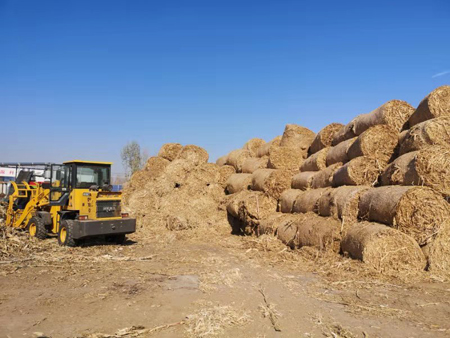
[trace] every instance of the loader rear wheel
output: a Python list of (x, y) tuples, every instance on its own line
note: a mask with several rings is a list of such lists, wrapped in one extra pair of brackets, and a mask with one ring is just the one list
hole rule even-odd
[(31, 237), (35, 237), (42, 240), (46, 238), (47, 236), (47, 230), (43, 220), (39, 217), (35, 217), (37, 216), (31, 218), (29, 222), (28, 221), (27, 229)]
[(76, 241), (73, 237), (74, 220), (62, 220), (60, 224), (58, 235), (58, 241), (59, 245), (64, 246), (75, 247), (77, 244), (77, 239)]

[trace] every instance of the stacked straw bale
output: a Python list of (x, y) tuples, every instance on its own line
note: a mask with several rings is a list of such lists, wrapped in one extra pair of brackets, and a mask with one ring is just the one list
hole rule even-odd
[(309, 153), (312, 154), (316, 153), (325, 148), (327, 148), (331, 146), (332, 145), (332, 141), (336, 134), (338, 132), (342, 129), (343, 125), (339, 123), (331, 123), (319, 131), (319, 132), (314, 139), (309, 149)]

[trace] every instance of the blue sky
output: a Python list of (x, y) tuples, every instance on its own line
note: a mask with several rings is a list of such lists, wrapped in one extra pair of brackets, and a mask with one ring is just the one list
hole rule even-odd
[(120, 149), (129, 141), (135, 140), (153, 156), (166, 141), (200, 145), (207, 149), (212, 160), (242, 145), (253, 136), (268, 140), (282, 133), (285, 123), (296, 123), (317, 131), (330, 122), (347, 122), (357, 114), (368, 112), (390, 99), (403, 99), (416, 106), (429, 91), (443, 84), (450, 84), (450, 3), (445, 0), (413, 1), (214, 1), (17, 1), (0, 0), (0, 113), (3, 144), (0, 148), (0, 161), (43, 161), (60, 162), (72, 159), (109, 160), (116, 162), (113, 172), (121, 172)]

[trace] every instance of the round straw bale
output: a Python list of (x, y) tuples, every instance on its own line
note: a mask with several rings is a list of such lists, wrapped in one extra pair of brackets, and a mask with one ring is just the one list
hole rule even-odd
[(330, 190), (332, 188), (321, 188), (317, 189), (314, 189), (306, 191), (298, 195), (294, 203), (292, 210), (293, 213), (298, 213), (317, 212), (318, 205), (318, 201), (322, 195)]
[(265, 156), (260, 158), (254, 157), (246, 159), (242, 166), (242, 172), (245, 173), (250, 173), (250, 174), (259, 169), (267, 168), (268, 160), (268, 156)]
[(450, 146), (438, 146), (429, 147), (418, 151), (407, 153), (399, 157), (387, 167), (381, 177), (381, 181), (382, 185), (410, 185), (427, 186), (432, 188), (446, 197), (450, 197)]
[(345, 163), (349, 161), (350, 160), (347, 154), (348, 150), (357, 139), (357, 137), (356, 137), (349, 139), (340, 143), (337, 145), (330, 148), (327, 154), (326, 163), (327, 161), (327, 166), (329, 166), (336, 163)]
[(261, 220), (260, 219), (260, 223), (258, 227), (257, 235), (264, 235), (262, 234), (271, 235), (275, 235), (278, 227), (289, 222), (290, 222), (295, 219), (295, 215), (276, 212), (277, 213), (272, 213), (267, 217)]
[(384, 167), (375, 159), (363, 156), (352, 159), (350, 162), (349, 162), (335, 171), (332, 178), (332, 185), (335, 187), (347, 185), (375, 185), (378, 179), (379, 174), (381, 173)]
[(250, 174), (236, 173), (231, 175), (227, 181), (226, 190), (227, 193), (232, 194), (236, 193), (243, 190), (248, 190), (251, 188), (252, 180), (252, 175)]
[(280, 201), (280, 211), (283, 213), (291, 213), (293, 208), (294, 203), (297, 198), (302, 192), (301, 190), (295, 189), (287, 189), (281, 194)]
[(315, 189), (320, 188), (330, 187), (332, 184), (332, 179), (334, 174), (338, 169), (342, 167), (342, 163), (335, 163), (324, 169), (318, 172), (312, 177), (311, 182), (311, 188)]
[(367, 186), (343, 186), (333, 189), (331, 189), (322, 195), (318, 201), (318, 214), (322, 216), (331, 216), (342, 220), (343, 226), (356, 221), (358, 216), (358, 207), (361, 193), (371, 188)]
[(446, 145), (450, 144), (450, 116), (446, 116), (425, 121), (416, 125), (409, 130), (400, 145), (400, 149), (399, 154), (402, 155), (408, 152), (419, 150), (432, 145)]
[(227, 182), (228, 180), (231, 176), (232, 175), (236, 173), (236, 171), (234, 167), (227, 165), (222, 165), (224, 166), (220, 166), (219, 169), (220, 178), (218, 183), (224, 188), (227, 186)]
[(228, 155), (225, 155), (221, 157), (216, 160), (216, 164), (221, 166), (226, 165), (228, 157)]
[(398, 100), (391, 100), (369, 113), (359, 115), (354, 120), (354, 131), (356, 135), (360, 135), (368, 129), (377, 125), (386, 125), (391, 127), (396, 133), (400, 132), (403, 126), (413, 113), (414, 109), (411, 105), (404, 101)]
[(260, 220), (265, 218), (272, 213), (276, 212), (277, 206), (277, 200), (270, 197), (263, 193), (259, 191), (245, 191), (245, 194), (240, 195), (239, 219), (247, 225), (254, 227), (258, 225)]
[(443, 116), (450, 116), (450, 86), (446, 85), (438, 88), (434, 90), (423, 99), (419, 105), (416, 110), (409, 119), (408, 124), (409, 128), (419, 123), (435, 118)]
[(419, 271), (424, 269), (426, 264), (425, 258), (419, 246), (413, 238), (399, 231), (378, 223), (368, 222), (356, 223), (348, 230), (341, 243), (341, 251), (347, 253), (353, 258), (358, 259), (380, 272), (395, 271), (409, 271), (414, 270)]
[(257, 138), (251, 138), (243, 147), (243, 149), (250, 151), (250, 152), (253, 157), (257, 155), (257, 153), (258, 149), (266, 143), (263, 139)]
[(187, 145), (182, 148), (182, 149), (177, 158), (178, 159), (186, 160), (194, 165), (198, 165), (200, 164), (207, 163), (209, 158), (209, 156), (206, 150), (198, 146), (194, 145)]
[(330, 148), (328, 147), (320, 150), (309, 156), (302, 164), (300, 168), (300, 170), (304, 172), (307, 171), (318, 171), (322, 170), (326, 168), (326, 162), (327, 154)]
[(260, 146), (257, 151), (256, 154), (257, 157), (269, 156), (270, 152), (270, 148), (273, 146), (277, 147), (281, 145), (280, 144), (282, 136), (278, 136), (276, 137), (270, 141)]
[(332, 142), (332, 146), (335, 146), (345, 141), (355, 137), (356, 136), (357, 136), (354, 131), (354, 120), (352, 120), (346, 125), (336, 132), (333, 138)]
[(311, 188), (311, 183), (312, 179), (317, 172), (313, 171), (314, 172), (303, 172), (299, 173), (292, 177), (291, 188), (296, 189), (306, 190)]
[(398, 131), (387, 125), (377, 125), (368, 129), (358, 136), (356, 140), (348, 149), (347, 154), (349, 159), (353, 159), (360, 156), (364, 156), (374, 158), (387, 163), (391, 158), (398, 143)]
[(290, 215), (287, 217), (277, 220), (278, 225), (276, 231), (277, 238), (292, 249), (298, 248), (298, 228), (297, 223), (303, 219), (306, 216), (302, 214), (300, 215)]
[(431, 240), (438, 231), (445, 220), (450, 218), (450, 209), (448, 204), (440, 194), (427, 187), (395, 186), (382, 186), (384, 187), (372, 188), (361, 194), (359, 206), (359, 217), (364, 220), (374, 221), (389, 225), (413, 237), (420, 245), (424, 245)]
[(271, 146), (268, 164), (268, 168), (277, 169), (298, 170), (301, 165), (306, 157), (306, 153), (304, 150), (285, 147), (279, 147)]
[(252, 157), (250, 151), (243, 149), (238, 149), (231, 151), (228, 155), (227, 161), (227, 165), (230, 165), (234, 167), (238, 173), (242, 172), (242, 167), (244, 163), (247, 159)]
[(283, 170), (267, 169), (257, 169), (252, 175), (252, 190), (257, 191), (261, 191), (265, 193), (269, 196), (278, 199), (283, 191), (290, 188), (291, 182), (291, 172)]
[(297, 225), (297, 239), (293, 241), (297, 247), (310, 246), (315, 247), (321, 250), (330, 250), (336, 252), (340, 252), (340, 232), (341, 224), (338, 220), (319, 216), (313, 213), (306, 213), (304, 218), (296, 221), (293, 225)]
[(313, 154), (319, 151), (332, 145), (332, 141), (336, 133), (340, 131), (344, 125), (339, 123), (331, 123), (325, 127), (320, 130), (315, 137), (309, 149), (309, 154)]
[(288, 124), (285, 128), (284, 132), (281, 139), (280, 146), (283, 147), (287, 147), (291, 148), (300, 149), (306, 152), (309, 148), (315, 137), (315, 133), (307, 128), (294, 124)]
[(209, 186), (213, 184), (218, 184), (220, 180), (220, 173), (219, 168), (220, 168), (217, 164), (213, 163), (205, 163), (199, 165), (187, 175), (184, 185), (191, 185), (193, 189), (197, 188), (201, 189), (206, 186)]
[(165, 143), (160, 149), (158, 153), (158, 156), (166, 159), (170, 161), (173, 161), (179, 155), (183, 148), (182, 144), (176, 143)]
[(160, 157), (150, 157), (147, 161), (145, 168), (145, 172), (146, 171), (150, 172), (149, 177), (157, 177), (163, 174), (170, 161), (164, 158)]
[(439, 232), (433, 240), (428, 244), (422, 248), (424, 252), (428, 262), (428, 270), (434, 275), (445, 277), (450, 280), (450, 222), (446, 221)]

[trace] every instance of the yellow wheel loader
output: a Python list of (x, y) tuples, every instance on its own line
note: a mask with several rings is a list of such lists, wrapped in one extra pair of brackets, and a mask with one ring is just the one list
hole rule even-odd
[(14, 182), (12, 182), (6, 198), (7, 205), (6, 220), (6, 225), (18, 228), (27, 229), (31, 236), (41, 239), (45, 239), (49, 233), (57, 234), (59, 244), (65, 246), (75, 246), (83, 239), (95, 236), (105, 236), (110, 240), (120, 244), (124, 242), (127, 234), (135, 232), (137, 221), (121, 211), (121, 192), (113, 192), (111, 184), (111, 162), (94, 162), (75, 160), (61, 164), (32, 163), (22, 164), (1, 163), (3, 166), (18, 167), (22, 169)]

